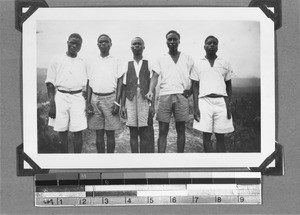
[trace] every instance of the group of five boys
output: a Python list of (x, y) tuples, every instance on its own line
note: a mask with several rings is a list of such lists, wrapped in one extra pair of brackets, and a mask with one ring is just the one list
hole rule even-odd
[[(68, 132), (74, 132), (74, 153), (81, 153), (83, 143), (82, 131), (87, 128), (96, 131), (96, 145), (98, 153), (113, 153), (115, 149), (115, 132), (121, 125), (120, 116), (126, 120), (126, 124), (130, 130), (130, 144), (132, 153), (155, 153), (154, 140), (153, 118), (155, 114), (155, 89), (160, 76), (159, 98), (156, 118), (159, 123), (158, 153), (165, 153), (170, 120), (173, 113), (177, 135), (177, 153), (184, 152), (186, 139), (185, 134), (185, 122), (189, 120), (189, 109), (188, 98), (193, 94), (194, 106), (194, 128), (203, 132), (203, 144), (205, 152), (214, 152), (210, 138), (214, 132), (217, 140), (217, 152), (225, 152), (224, 134), (234, 131), (231, 113), (231, 97), (232, 91), (231, 80), (234, 74), (229, 63), (216, 55), (218, 48), (218, 38), (209, 35), (204, 42), (205, 56), (196, 62), (188, 55), (178, 50), (180, 42), (180, 34), (173, 30), (166, 33), (166, 41), (169, 51), (161, 56), (154, 64), (143, 58), (143, 52), (145, 48), (145, 44), (142, 38), (138, 37), (132, 38), (131, 47), (133, 58), (124, 69), (120, 60), (110, 55), (110, 49), (112, 45), (112, 39), (104, 33), (98, 37), (97, 44), (101, 54), (88, 68), (83, 60), (77, 55), (81, 48), (82, 42), (81, 36), (76, 33), (70, 35), (67, 42), (67, 53), (54, 57), (48, 67), (46, 83), (50, 103), (49, 118), (49, 125), (54, 126), (54, 130), (58, 132), (62, 146), (61, 152), (68, 153)], [(83, 89), (87, 90), (83, 93)]]

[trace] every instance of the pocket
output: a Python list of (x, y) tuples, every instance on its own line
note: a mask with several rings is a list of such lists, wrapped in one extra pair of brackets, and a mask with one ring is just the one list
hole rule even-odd
[(189, 99), (187, 98), (182, 94), (180, 94), (182, 98), (183, 97), (186, 101), (187, 100)]
[(162, 95), (161, 97), (160, 95), (159, 101), (163, 102), (167, 101), (170, 95)]

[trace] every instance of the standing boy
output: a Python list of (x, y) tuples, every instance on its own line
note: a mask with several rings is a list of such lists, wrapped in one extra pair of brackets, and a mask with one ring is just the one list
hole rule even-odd
[(80, 58), (77, 55), (81, 48), (82, 43), (82, 39), (80, 35), (76, 33), (74, 33), (69, 36), (67, 43), (68, 50), (65, 54), (59, 55), (53, 58), (49, 66), (47, 73), (47, 78), (45, 82), (47, 87), (48, 95), (50, 101), (49, 120), (49, 125), (54, 126), (54, 130), (59, 132), (59, 136), (61, 141), (61, 151), (64, 153), (68, 153), (68, 131), (73, 132), (74, 134), (74, 153), (81, 153), (83, 140), (82, 139), (82, 130), (86, 129), (87, 125), (85, 111), (85, 102), (82, 91), (87, 81), (86, 63)]
[(159, 122), (159, 127), (158, 150), (159, 153), (165, 153), (167, 142), (167, 137), (172, 113), (175, 119), (175, 125), (177, 133), (177, 153), (184, 153), (185, 143), (185, 123), (189, 118), (189, 111), (188, 98), (191, 94), (191, 82), (189, 78), (194, 64), (192, 58), (188, 55), (178, 50), (178, 47), (180, 43), (180, 35), (178, 32), (171, 30), (166, 35), (166, 42), (169, 52), (160, 57), (158, 61), (153, 68), (154, 73), (151, 79), (149, 91), (147, 95), (148, 99), (152, 99), (155, 87), (158, 81), (158, 77), (161, 76), (160, 93), (157, 114), (157, 119)]
[[(88, 125), (89, 129), (96, 130), (96, 145), (98, 153), (114, 153), (115, 147), (115, 130), (119, 129), (121, 125), (120, 123), (119, 110), (120, 104), (119, 104), (121, 93), (123, 69), (122, 69), (120, 61), (116, 58), (110, 55), (109, 51), (112, 45), (112, 40), (108, 35), (103, 34), (98, 37), (97, 44), (100, 51), (100, 56), (92, 63), (88, 73), (87, 96), (87, 103)], [(107, 138), (107, 147), (105, 147), (105, 142), (104, 137), (105, 133)]]
[(225, 152), (226, 150), (224, 139), (224, 134), (229, 133), (234, 131), (231, 113), (231, 101), (232, 89), (231, 80), (234, 76), (234, 74), (229, 63), (216, 55), (218, 48), (218, 44), (219, 42), (217, 38), (213, 36), (208, 36), (205, 40), (204, 48), (206, 52), (206, 56), (195, 63), (194, 69), (191, 75), (193, 89), (194, 107), (194, 119), (196, 120), (193, 127), (203, 132), (203, 143), (205, 152), (214, 152), (211, 143), (211, 139), (212, 133), (215, 133), (217, 141), (217, 147), (216, 145), (217, 152)]
[[(132, 153), (154, 153), (154, 131), (153, 127), (154, 105), (154, 96), (151, 102), (145, 97), (149, 89), (151, 73), (152, 73), (148, 60), (143, 59), (143, 53), (145, 46), (143, 39), (139, 37), (135, 37), (131, 42), (131, 48), (133, 55), (133, 61), (128, 61), (128, 67), (123, 79), (122, 98), (122, 103), (121, 114), (122, 118), (128, 119), (126, 124), (130, 130), (130, 144)], [(140, 137), (140, 148), (138, 142), (138, 137)]]

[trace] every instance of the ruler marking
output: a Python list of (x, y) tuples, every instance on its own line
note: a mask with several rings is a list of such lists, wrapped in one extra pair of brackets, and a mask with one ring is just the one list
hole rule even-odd
[(96, 196), (137, 196), (137, 191), (101, 191), (97, 192), (99, 191), (94, 191), (93, 195)]
[(219, 172), (215, 173), (209, 172), (194, 172), (190, 173), (184, 172), (158, 173), (153, 172), (149, 173), (91, 173), (52, 174), (48, 177), (44, 175), (35, 175), (35, 205), (39, 207), (78, 206), (136, 205), (163, 205), (167, 204), (171, 205), (182, 204), (261, 204), (262, 199), (261, 194), (261, 173), (233, 173)]
[(192, 178), (191, 181), (192, 184), (213, 184), (213, 179), (211, 178)]
[(170, 182), (169, 178), (148, 178), (148, 184), (170, 184)]
[(180, 196), (186, 196), (188, 195), (188, 191), (184, 190), (179, 190), (177, 191), (137, 191), (137, 196), (151, 196), (155, 197), (160, 196), (173, 196), (171, 195)]
[(86, 192), (36, 192), (35, 195), (39, 197), (47, 198), (56, 197), (86, 197)]
[(135, 184), (133, 185), (138, 184), (147, 184), (147, 182), (148, 184), (147, 179), (143, 178), (145, 179), (138, 178), (138, 179), (129, 178), (131, 179), (125, 179), (125, 185), (130, 185)]
[(170, 179), (170, 184), (191, 184), (192, 182), (191, 178), (170, 178), (169, 181)]

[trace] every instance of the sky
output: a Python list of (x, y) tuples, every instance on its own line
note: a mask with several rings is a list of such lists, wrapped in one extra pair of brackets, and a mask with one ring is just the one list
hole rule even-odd
[[(176, 30), (181, 36), (179, 50), (192, 56), (195, 61), (202, 58), (205, 54), (203, 46), (205, 38), (210, 35), (216, 36), (219, 40), (219, 50), (217, 54), (231, 63), (233, 69), (237, 77), (245, 78), (254, 77), (260, 78), (260, 22), (251, 20), (223, 20), (220, 18), (205, 18), (189, 19), (178, 16), (174, 19), (143, 17), (141, 20), (132, 18), (122, 18), (122, 14), (117, 11), (113, 18), (77, 19), (68, 19), (68, 18), (48, 20), (36, 20), (37, 68), (47, 68), (52, 57), (58, 54), (65, 53), (67, 49), (67, 42), (68, 36), (72, 33), (79, 33), (83, 39), (83, 43), (79, 55), (89, 63), (100, 54), (97, 44), (97, 39), (100, 34), (108, 34), (112, 39), (111, 54), (125, 61), (132, 59), (132, 54), (130, 48), (131, 41), (134, 37), (138, 36), (144, 39), (145, 43), (144, 57), (153, 62), (162, 54), (168, 52), (165, 35), (169, 30)], [(131, 14), (134, 17), (139, 17), (139, 11), (136, 9), (136, 16)]]

